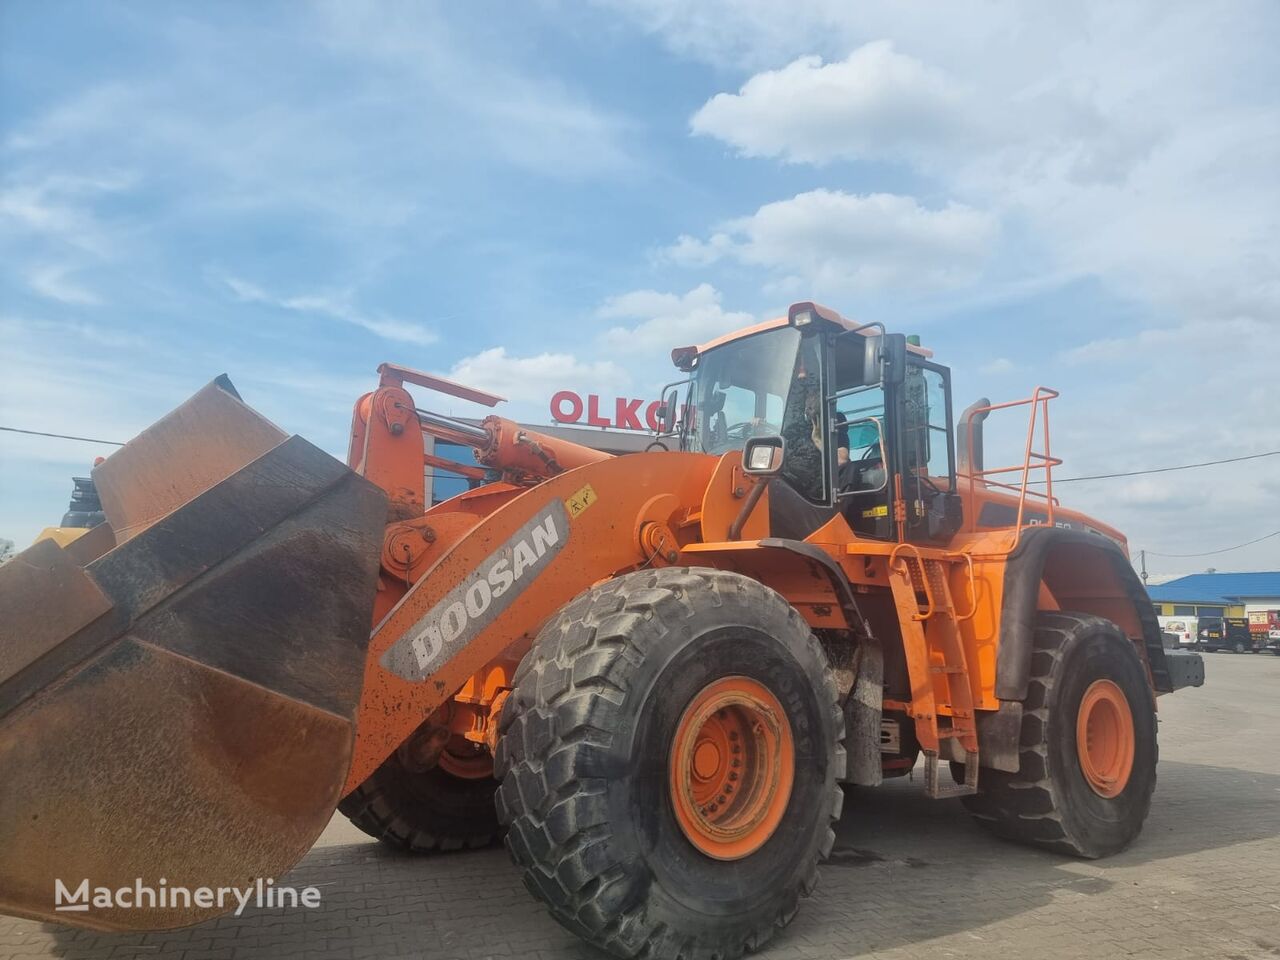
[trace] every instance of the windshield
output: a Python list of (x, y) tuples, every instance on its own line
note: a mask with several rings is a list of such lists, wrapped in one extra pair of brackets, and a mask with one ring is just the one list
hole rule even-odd
[(795, 369), (797, 349), (801, 338), (800, 332), (793, 327), (780, 327), (719, 346), (698, 358), (693, 374), (691, 388), (692, 407), (686, 443), (688, 449), (719, 455), (741, 447), (750, 436), (781, 434), (784, 408)]

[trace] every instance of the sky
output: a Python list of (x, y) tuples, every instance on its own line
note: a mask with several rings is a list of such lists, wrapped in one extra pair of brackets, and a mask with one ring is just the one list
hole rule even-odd
[[(1050, 409), (1058, 478), (1135, 470), (1280, 450), (1280, 9), (1273, 3), (897, 3), (605, 0), (592, 3), (78, 2), (0, 2), (0, 425), (124, 441), (220, 373), (228, 373), (246, 400), (278, 423), (342, 457), (352, 402), (375, 385), (378, 362), (393, 361), (504, 394), (506, 415), (546, 423), (553, 391), (649, 398), (676, 376), (668, 352), (815, 299), (857, 319), (918, 335), (953, 372), (956, 410), (981, 396), (1015, 400), (1042, 383), (1063, 393)], [(1165, 557), (1231, 546), (1280, 528), (1280, 456), (1228, 466), (1060, 486), (1063, 500), (1123, 529), (1153, 574), (1280, 568), (1280, 537), (1214, 557)], [(0, 433), (0, 535), (24, 546), (65, 510), (71, 482), (110, 446)], [(420, 395), (421, 404), (465, 416), (466, 404)], [(1023, 431), (1021, 414), (1006, 414), (995, 443)]]

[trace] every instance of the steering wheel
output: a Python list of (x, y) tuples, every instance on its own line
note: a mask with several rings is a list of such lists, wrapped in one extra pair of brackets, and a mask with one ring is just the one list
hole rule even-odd
[(944, 492), (929, 476), (922, 474), (917, 474), (913, 477), (918, 483), (922, 483), (928, 486), (935, 494), (941, 494)]
[(727, 428), (726, 434), (729, 438), (742, 441), (767, 432), (776, 432), (772, 425), (764, 421), (749, 421), (736, 422)]
[(879, 444), (873, 444), (865, 449), (857, 460), (850, 459), (843, 465), (848, 471), (842, 470), (847, 479), (839, 487), (839, 492), (847, 494), (858, 494), (879, 492), (880, 487), (868, 488), (864, 486), (864, 479), (868, 473), (882, 463), (883, 457)]

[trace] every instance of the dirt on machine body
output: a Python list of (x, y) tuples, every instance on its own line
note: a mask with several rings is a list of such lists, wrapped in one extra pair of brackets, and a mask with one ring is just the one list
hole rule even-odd
[[(387, 363), (376, 389), (356, 401), (346, 466), (262, 419), (220, 378), (93, 471), (106, 522), (63, 548), (45, 540), (0, 568), (0, 910), (108, 929), (181, 926), (220, 912), (194, 904), (162, 910), (54, 912), (54, 879), (114, 887), (145, 881), (240, 887), (284, 874), (317, 837), (335, 808), (381, 841), (419, 853), (482, 846), (503, 836), (529, 888), (568, 929), (620, 956), (735, 957), (766, 942), (794, 916), (832, 842), (847, 783), (874, 785), (923, 765), (923, 787), (932, 798), (957, 797), (995, 834), (1077, 856), (1104, 857), (1135, 840), (1151, 803), (1156, 761), (1155, 697), (1204, 680), (1198, 655), (1168, 650), (1118, 530), (1060, 505), (1052, 487), (1048, 388), (1019, 401), (952, 410), (949, 370), (905, 338), (804, 301), (783, 317), (671, 355), (686, 378), (664, 393), (662, 449), (617, 458), (490, 416), (479, 426), (418, 408), (410, 386), (494, 406), (500, 397)], [(986, 465), (982, 430), (990, 415), (1025, 416), (1026, 438), (1017, 463)], [(428, 508), (423, 468), (452, 469), (475, 482), (468, 492)], [(426, 454), (426, 435), (473, 447), (476, 463), (456, 463)]]

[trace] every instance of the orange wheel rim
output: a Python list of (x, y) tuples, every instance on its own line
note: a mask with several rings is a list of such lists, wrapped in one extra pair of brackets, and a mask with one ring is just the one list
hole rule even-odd
[(737, 860), (756, 852), (773, 834), (785, 813), (794, 781), (795, 755), (791, 726), (779, 700), (763, 684), (741, 675), (714, 681), (699, 692), (684, 711), (677, 727), (669, 758), (669, 786), (677, 821), (687, 838), (701, 852), (717, 860)]
[(1126, 786), (1132, 771), (1135, 753), (1134, 725), (1131, 710), (1122, 690), (1111, 680), (1097, 680), (1087, 688), (1081, 702), (1077, 719), (1077, 750), (1082, 771), (1091, 788), (1102, 797), (1111, 798), (1120, 794)]

